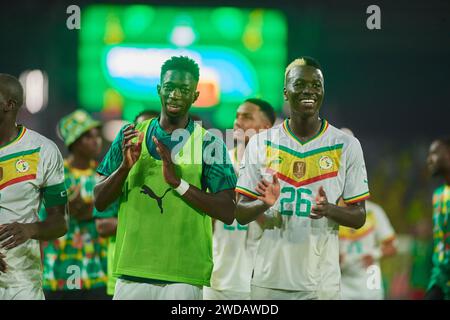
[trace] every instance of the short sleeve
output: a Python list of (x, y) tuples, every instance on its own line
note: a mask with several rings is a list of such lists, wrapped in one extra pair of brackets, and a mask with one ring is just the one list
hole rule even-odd
[(113, 172), (117, 170), (122, 162), (123, 159), (122, 150), (123, 132), (127, 125), (121, 128), (121, 129), (112, 143), (107, 153), (100, 164), (97, 169), (97, 173), (104, 176), (110, 176)]
[(370, 197), (366, 168), (362, 149), (359, 141), (354, 137), (350, 144), (346, 154), (345, 185), (344, 183), (343, 197), (344, 201), (348, 204), (360, 202)]
[(261, 170), (263, 164), (263, 160), (259, 154), (262, 147), (264, 151), (266, 146), (263, 146), (258, 138), (258, 135), (251, 138), (245, 150), (244, 155), (241, 162), (239, 166), (239, 176), (236, 188), (236, 192), (253, 199), (257, 199), (258, 194), (255, 190), (258, 183), (262, 179)]
[(202, 185), (204, 189), (208, 189), (211, 193), (215, 193), (230, 189), (235, 190), (237, 178), (233, 165), (227, 151), (226, 146), (223, 140), (207, 132), (208, 137), (203, 140), (203, 151), (204, 157), (203, 157), (202, 180)]
[(67, 192), (64, 180), (64, 167), (62, 155), (57, 147), (53, 142), (49, 141), (48, 145), (42, 150), (43, 164), (43, 181), (41, 189), (43, 196), (43, 201), (46, 208), (48, 208), (68, 203), (67, 202)]
[(103, 211), (99, 211), (94, 207), (93, 213), (93, 217), (96, 218), (102, 219), (107, 218), (113, 218), (118, 216), (119, 204), (119, 199), (117, 199), (109, 206)]
[(375, 234), (377, 241), (381, 243), (382, 242), (391, 239), (395, 237), (395, 233), (393, 228), (385, 212), (382, 207), (378, 206), (376, 206), (373, 212), (375, 216)]

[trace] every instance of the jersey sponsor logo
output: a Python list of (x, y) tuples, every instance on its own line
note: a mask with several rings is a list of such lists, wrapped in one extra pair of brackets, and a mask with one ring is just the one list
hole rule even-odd
[(319, 160), (319, 165), (321, 169), (328, 170), (332, 168), (333, 164), (333, 160), (328, 156), (322, 156)]
[(28, 171), (29, 171), (30, 167), (29, 163), (26, 161), (22, 159), (20, 159), (15, 163), (16, 171), (20, 173), (24, 173)]
[(145, 194), (156, 201), (161, 211), (161, 215), (163, 212), (162, 200), (167, 193), (172, 189), (170, 188), (168, 188), (161, 197), (157, 196), (151, 188), (146, 185), (143, 185), (141, 188), (141, 193)]
[(295, 161), (293, 164), (293, 174), (297, 179), (301, 179), (305, 175), (306, 171), (306, 163), (303, 161)]

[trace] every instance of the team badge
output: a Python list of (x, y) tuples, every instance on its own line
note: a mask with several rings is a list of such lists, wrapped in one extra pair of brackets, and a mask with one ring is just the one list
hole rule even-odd
[(16, 171), (20, 173), (24, 173), (28, 171), (30, 168), (30, 166), (28, 162), (22, 159), (21, 159), (17, 161), (15, 165), (16, 169)]
[(328, 156), (322, 156), (319, 160), (319, 164), (320, 168), (324, 170), (328, 170), (332, 168), (333, 164), (333, 160)]
[(306, 163), (302, 161), (295, 161), (293, 165), (293, 175), (298, 179), (300, 179), (305, 175), (306, 171)]

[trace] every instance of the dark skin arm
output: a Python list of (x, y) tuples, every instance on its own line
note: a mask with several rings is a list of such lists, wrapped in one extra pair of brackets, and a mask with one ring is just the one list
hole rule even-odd
[(116, 235), (117, 227), (117, 218), (113, 217), (111, 218), (97, 218), (96, 221), (96, 227), (97, 231), (100, 236), (105, 238), (109, 237), (114, 236)]
[[(233, 189), (225, 190), (218, 192), (214, 194), (205, 192), (192, 185), (191, 184), (187, 192), (181, 197), (193, 206), (205, 213), (212, 218), (217, 219), (227, 224), (232, 224), (234, 217), (235, 204), (234, 191)], [(163, 175), (166, 182), (173, 188), (177, 188), (180, 184), (181, 180), (177, 175), (175, 171), (175, 166), (171, 158), (170, 152), (165, 145), (161, 143), (153, 136), (153, 140), (156, 145), (156, 149), (160, 156), (163, 163)]]
[(242, 226), (256, 220), (263, 228), (265, 224), (265, 217), (262, 217), (262, 214), (274, 205), (280, 194), (280, 186), (277, 175), (273, 175), (273, 183), (270, 183), (263, 179), (260, 181), (255, 189), (260, 195), (256, 200), (238, 193), (238, 197), (235, 215), (236, 215), (236, 219)]
[(311, 212), (310, 218), (315, 219), (319, 219), (323, 217), (327, 217), (333, 220), (340, 225), (341, 225), (357, 229), (361, 228), (364, 224), (366, 219), (365, 202), (361, 201), (353, 204), (348, 204), (344, 207), (332, 204), (328, 202), (326, 194), (322, 186), (321, 186), (316, 197), (316, 205), (312, 207)]
[(54, 240), (64, 235), (67, 231), (67, 226), (65, 213), (67, 209), (66, 204), (45, 209), (47, 212), (47, 217), (44, 221), (40, 221), (32, 223), (19, 223), (15, 222), (10, 224), (5, 224), (0, 226), (0, 247), (7, 250), (14, 248), (30, 239), (43, 240)]
[[(124, 131), (124, 138), (122, 144), (122, 151), (123, 159), (121, 165), (114, 173), (97, 183), (94, 189), (94, 204), (98, 211), (103, 211), (119, 197), (122, 191), (123, 185), (131, 169), (139, 158), (143, 139), (143, 134), (139, 134), (139, 132), (135, 130), (133, 125), (129, 125)], [(131, 139), (138, 137), (138, 143), (132, 143)]]

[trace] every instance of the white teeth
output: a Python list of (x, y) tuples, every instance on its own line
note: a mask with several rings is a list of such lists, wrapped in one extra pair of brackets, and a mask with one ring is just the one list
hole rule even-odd
[(309, 99), (305, 99), (300, 101), (303, 103), (312, 103), (310, 104), (314, 103), (314, 100)]

